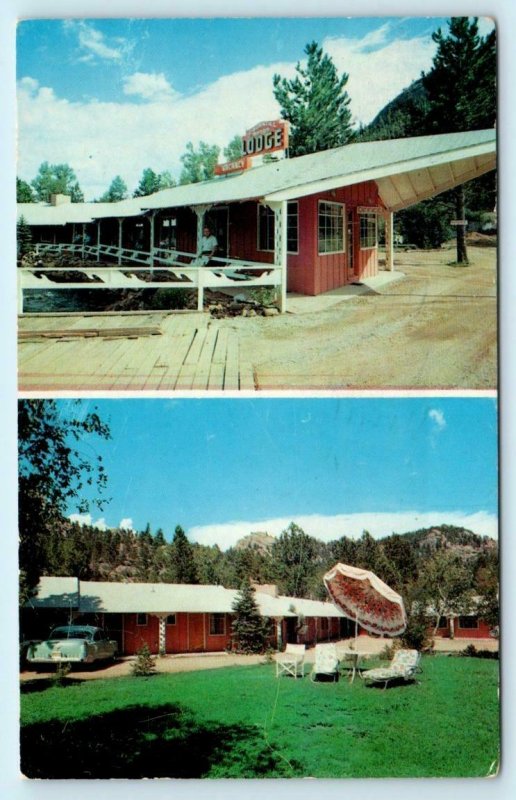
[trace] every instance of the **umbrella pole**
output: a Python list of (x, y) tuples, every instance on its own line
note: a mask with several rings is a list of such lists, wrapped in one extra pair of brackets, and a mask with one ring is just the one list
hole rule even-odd
[(357, 641), (358, 631), (358, 616), (356, 613), (355, 620), (355, 645)]

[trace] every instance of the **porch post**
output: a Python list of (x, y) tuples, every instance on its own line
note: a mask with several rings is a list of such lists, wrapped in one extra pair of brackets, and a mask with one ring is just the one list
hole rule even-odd
[(155, 227), (154, 223), (155, 221), (156, 209), (150, 212), (149, 222), (150, 220), (150, 266), (153, 267), (154, 263), (154, 253), (155, 247), (154, 243), (155, 231)]
[(197, 217), (197, 236), (196, 251), (196, 255), (200, 254), (201, 250), (202, 237), (203, 237), (204, 220), (205, 214), (208, 209), (211, 208), (211, 205), (199, 205), (197, 206), (192, 206), (191, 208), (195, 213)]
[(160, 614), (159, 619), (159, 641), (158, 650), (160, 655), (165, 655), (166, 651), (166, 617)]
[(122, 262), (122, 232), (123, 218), (118, 218), (118, 224), (119, 228), (118, 235), (118, 264), (120, 265)]
[(275, 221), (274, 231), (275, 235), (275, 245), (274, 262), (276, 266), (280, 267), (281, 273), (280, 300), (280, 312), (284, 313), (286, 309), (287, 279), (287, 201), (271, 201), (266, 204), (274, 211)]
[(280, 618), (276, 618), (276, 630), (277, 646), (277, 650), (281, 650), (282, 646), (282, 619)]
[(82, 248), (81, 252), (82, 256), (82, 260), (84, 260), (85, 256), (85, 246), (86, 226), (84, 222), (82, 225)]
[(101, 240), (100, 233), (100, 220), (98, 220), (97, 223), (97, 251), (96, 260), (100, 262), (100, 238)]
[(383, 214), (385, 222), (385, 238), (386, 260), (386, 271), (394, 271), (394, 258), (393, 235), (393, 214), (391, 211), (387, 211)]

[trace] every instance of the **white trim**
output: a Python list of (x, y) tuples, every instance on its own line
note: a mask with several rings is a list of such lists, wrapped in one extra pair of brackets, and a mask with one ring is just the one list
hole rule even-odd
[[(318, 200), (317, 211), (317, 248), (318, 256), (322, 257), (331, 255), (346, 254), (346, 243), (347, 239), (346, 232), (346, 204), (338, 201), (330, 200), (322, 198)], [(320, 227), (321, 205), (323, 203), (330, 206), (336, 206), (340, 208), (340, 214), (342, 225), (342, 249), (321, 252), (320, 245)]]

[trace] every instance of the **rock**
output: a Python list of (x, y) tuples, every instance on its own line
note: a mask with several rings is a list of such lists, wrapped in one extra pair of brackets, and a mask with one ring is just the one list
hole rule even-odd
[(268, 307), (263, 309), (263, 315), (269, 317), (279, 315), (279, 309), (275, 307)]

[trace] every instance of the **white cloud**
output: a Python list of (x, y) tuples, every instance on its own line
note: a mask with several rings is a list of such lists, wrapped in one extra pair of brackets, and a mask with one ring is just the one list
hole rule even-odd
[[(122, 59), (123, 55), (123, 47), (112, 47), (107, 44), (105, 36), (90, 23), (84, 21), (66, 20), (64, 24), (65, 29), (77, 34), (79, 46), (89, 54), (105, 60), (113, 60), (118, 61)], [(83, 55), (79, 60), (85, 60)]]
[(147, 100), (153, 100), (166, 99), (172, 97), (176, 94), (163, 73), (147, 73), (137, 72), (125, 78), (123, 89), (125, 95), (135, 95)]
[(345, 536), (358, 539), (366, 529), (374, 538), (381, 538), (394, 533), (399, 534), (442, 524), (447, 524), (468, 529), (479, 535), (487, 535), (496, 539), (498, 535), (498, 521), (496, 515), (483, 511), (470, 514), (459, 511), (441, 512), (426, 512), (408, 511), (406, 512), (387, 512), (344, 514), (332, 516), (316, 515), (309, 515), (267, 519), (256, 521), (237, 521), (221, 524), (192, 527), (187, 532), (190, 540), (206, 545), (218, 544), (223, 550), (235, 545), (238, 540), (252, 532), (266, 532), (273, 536), (277, 536), (293, 522), (300, 526), (306, 533), (326, 542)]
[(429, 418), (431, 419), (434, 424), (434, 431), (440, 432), (445, 429), (447, 424), (444, 414), (441, 410), (437, 409), (431, 409), (428, 413)]
[[(163, 73), (135, 72), (126, 79), (124, 90), (126, 97), (117, 102), (100, 102), (96, 100), (73, 102), (57, 97), (51, 87), (42, 87), (29, 75), (21, 79), (18, 86), (19, 142), (19, 176), (28, 182), (35, 177), (42, 162), (67, 163), (74, 169), (87, 200), (96, 199), (106, 190), (114, 176), (119, 173), (131, 190), (137, 186), (144, 168), (150, 167), (157, 172), (169, 170), (177, 177), (181, 169), (180, 157), (191, 140), (196, 146), (201, 139), (224, 148), (233, 137), (260, 121), (279, 117), (279, 108), (271, 91), (274, 72), (292, 78), (295, 68), (295, 63), (277, 63), (223, 76), (188, 96), (177, 94)], [(384, 44), (388, 28), (383, 26), (362, 39), (329, 38), (322, 43), (340, 72), (349, 72), (348, 88), (353, 116), (364, 123), (370, 121), (385, 104), (430, 66), (435, 46), (428, 37)], [(110, 45), (90, 24), (70, 22), (81, 41), (80, 57), (93, 55), (114, 60), (130, 49), (130, 43)], [(142, 114), (141, 99), (147, 101)]]
[(92, 526), (100, 529), (101, 530), (107, 530), (109, 529), (107, 524), (105, 518), (100, 518), (95, 521), (90, 513), (79, 514), (77, 513), (69, 515), (69, 521), (77, 523), (84, 526)]
[(132, 531), (133, 529), (133, 522), (132, 518), (123, 518), (120, 522), (118, 526), (119, 529), (124, 530), (128, 530)]

